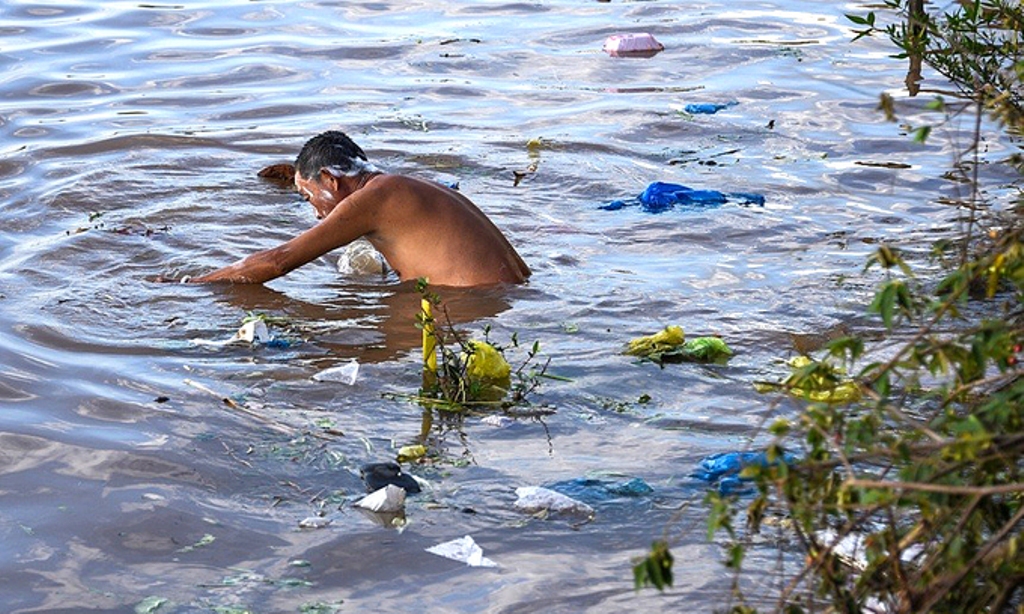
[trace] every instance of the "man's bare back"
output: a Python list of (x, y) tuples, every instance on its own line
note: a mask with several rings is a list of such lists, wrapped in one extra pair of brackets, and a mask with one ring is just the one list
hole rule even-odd
[(195, 283), (215, 282), (262, 283), (280, 276), (360, 237), (366, 237), (404, 281), (424, 277), (433, 285), (468, 286), (523, 282), (530, 276), (529, 269), (497, 227), (466, 197), (441, 185), (405, 176), (384, 174), (367, 162), (362, 150), (342, 133), (333, 131), (316, 136), (305, 145), (294, 167), (279, 165), (264, 170), (263, 174), (283, 178), (291, 174), (296, 188), (316, 210), (320, 222), (300, 235), (277, 247), (257, 253), (220, 270), (189, 280)]

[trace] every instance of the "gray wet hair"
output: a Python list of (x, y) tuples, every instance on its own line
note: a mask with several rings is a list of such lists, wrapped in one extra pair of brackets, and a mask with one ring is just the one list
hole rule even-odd
[(369, 162), (363, 150), (343, 132), (333, 130), (324, 132), (307, 141), (296, 158), (295, 167), (300, 176), (307, 179), (317, 178), (322, 169), (336, 177), (350, 177), (369, 172), (381, 172), (377, 166)]
[(349, 165), (347, 169), (337, 166), (325, 166), (321, 168), (336, 177), (352, 177), (357, 176), (363, 173), (379, 173), (383, 171), (373, 163), (357, 158), (353, 158), (349, 160)]

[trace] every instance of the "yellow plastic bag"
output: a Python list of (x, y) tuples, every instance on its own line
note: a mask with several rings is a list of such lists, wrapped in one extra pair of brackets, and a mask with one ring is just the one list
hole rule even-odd
[(814, 373), (807, 377), (800, 378), (796, 372), (809, 366), (816, 362), (806, 356), (798, 356), (787, 362), (795, 373), (781, 383), (755, 382), (755, 389), (759, 392), (785, 391), (793, 396), (814, 402), (836, 404), (855, 402), (861, 398), (861, 391), (857, 383), (844, 374), (843, 370), (827, 364), (822, 365), (827, 369), (830, 377)]
[(624, 354), (640, 357), (651, 357), (679, 347), (685, 342), (685, 336), (682, 327), (675, 325), (669, 325), (656, 334), (637, 338), (630, 341)]
[(504, 397), (511, 385), (511, 367), (500, 352), (491, 345), (483, 341), (471, 340), (467, 343), (471, 351), (470, 355), (463, 354), (463, 358), (466, 362), (467, 375), (471, 383), (480, 386), (481, 392), (478, 396), (478, 400), (499, 400)]

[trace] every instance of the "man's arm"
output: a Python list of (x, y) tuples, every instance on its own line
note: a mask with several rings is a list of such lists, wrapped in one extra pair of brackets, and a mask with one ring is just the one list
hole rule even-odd
[(366, 216), (350, 197), (341, 203), (324, 219), (315, 226), (280, 246), (253, 254), (240, 261), (209, 274), (189, 279), (189, 283), (229, 282), (234, 283), (263, 283), (281, 276), (313, 260), (370, 232), (365, 221)]

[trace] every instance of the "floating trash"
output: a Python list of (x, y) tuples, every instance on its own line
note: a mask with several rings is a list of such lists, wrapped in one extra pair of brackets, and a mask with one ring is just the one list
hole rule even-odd
[(483, 556), (483, 549), (468, 535), (462, 538), (443, 543), (427, 548), (426, 551), (449, 559), (464, 563), (472, 567), (497, 567), (497, 563)]
[(468, 354), (464, 353), (462, 357), (466, 364), (466, 373), (470, 382), (476, 384), (479, 389), (472, 400), (498, 401), (502, 399), (507, 393), (511, 385), (511, 367), (502, 354), (493, 346), (486, 342), (471, 339), (467, 344), (470, 350)]
[(545, 512), (552, 514), (587, 517), (593, 517), (594, 509), (588, 504), (547, 488), (534, 486), (516, 488), (516, 493), (518, 497), (514, 505), (520, 511), (530, 514)]
[(267, 325), (262, 319), (253, 319), (243, 324), (232, 337), (224, 340), (209, 340), (196, 338), (191, 340), (192, 344), (206, 346), (221, 347), (240, 342), (246, 342), (252, 344), (261, 344), (268, 347), (281, 348), (288, 348), (292, 343), (284, 339), (278, 339), (271, 334)]
[(493, 414), (484, 417), (480, 419), (480, 423), (497, 428), (506, 428), (516, 423), (516, 420), (504, 415)]
[(734, 202), (738, 204), (763, 206), (765, 202), (764, 196), (756, 193), (736, 192), (724, 192), (713, 190), (697, 190), (684, 185), (662, 182), (653, 182), (637, 197), (628, 201), (616, 200), (600, 207), (603, 210), (618, 210), (632, 206), (639, 206), (642, 211), (655, 214), (670, 210), (677, 206), (692, 208), (713, 208), (729, 202)]
[(630, 341), (623, 353), (660, 364), (684, 362), (725, 362), (733, 353), (726, 343), (718, 337), (708, 336), (685, 340), (683, 329), (675, 325), (670, 325), (656, 334), (640, 337)]
[(421, 488), (416, 479), (409, 475), (404, 473), (399, 465), (392, 461), (387, 462), (366, 464), (360, 470), (361, 475), (369, 491), (376, 491), (390, 484), (401, 487), (408, 493), (412, 494), (421, 492)]
[(638, 498), (653, 493), (654, 489), (645, 481), (638, 477), (620, 482), (615, 482), (593, 478), (578, 478), (560, 482), (550, 485), (550, 489), (575, 499), (588, 503), (599, 503), (624, 498)]
[(814, 402), (837, 404), (855, 402), (861, 398), (861, 390), (857, 383), (845, 374), (843, 370), (825, 362), (816, 361), (806, 356), (798, 356), (786, 362), (794, 372), (782, 382), (754, 382), (756, 392), (764, 393), (780, 391)]
[(357, 361), (353, 360), (345, 364), (329, 368), (314, 374), (311, 379), (318, 382), (339, 382), (348, 385), (354, 385), (357, 379), (360, 366)]
[(427, 455), (428, 451), (425, 445), (407, 445), (400, 448), (397, 454), (397, 458), (398, 462), (409, 462), (417, 460)]
[(774, 460), (769, 460), (767, 452), (739, 451), (715, 453), (703, 459), (696, 470), (689, 475), (715, 486), (722, 495), (737, 494), (748, 494), (754, 491), (750, 484), (750, 480), (739, 475), (745, 467), (755, 465), (766, 467), (780, 463), (791, 464), (797, 461), (797, 457), (787, 452)]
[(633, 34), (620, 34), (607, 37), (603, 45), (603, 50), (613, 57), (651, 57), (664, 50), (664, 46), (648, 33), (637, 33)]
[(347, 245), (339, 257), (337, 263), (337, 268), (340, 273), (347, 276), (381, 276), (387, 273), (387, 265), (383, 257), (369, 241), (363, 239), (359, 239)]
[(736, 105), (740, 103), (734, 101), (726, 103), (698, 103), (685, 105), (683, 109), (684, 112), (692, 115), (701, 114), (715, 114), (718, 112)]
[(317, 516), (308, 517), (298, 522), (299, 528), (308, 530), (325, 528), (331, 524), (332, 520), (328, 518)]
[(387, 513), (396, 513), (404, 511), (406, 495), (406, 490), (401, 487), (390, 483), (385, 486), (375, 491), (359, 500), (354, 503), (355, 506), (372, 512)]

